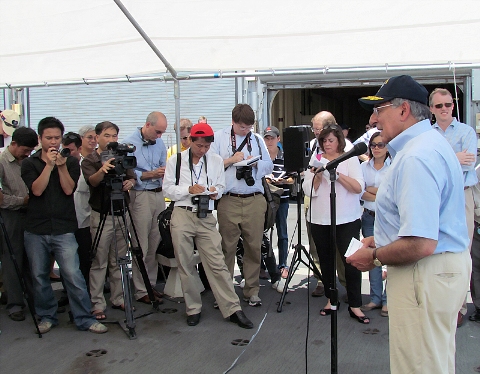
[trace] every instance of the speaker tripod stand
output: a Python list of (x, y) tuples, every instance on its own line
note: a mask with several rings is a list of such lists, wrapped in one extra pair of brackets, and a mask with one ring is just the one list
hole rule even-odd
[[(310, 254), (302, 244), (301, 237), (301, 202), (302, 197), (301, 188), (301, 171), (297, 171), (296, 175), (297, 197), (297, 224), (298, 242), (295, 247), (295, 249), (288, 273), (285, 286), (283, 290), (279, 304), (277, 308), (277, 312), (282, 312), (283, 304), (285, 299), (289, 284), (295, 272), (300, 264), (301, 263), (310, 268), (314, 274), (318, 277), (319, 281), (323, 279), (319, 271), (315, 265), (312, 258)], [(307, 262), (302, 258), (302, 254), (305, 256), (308, 262)]]

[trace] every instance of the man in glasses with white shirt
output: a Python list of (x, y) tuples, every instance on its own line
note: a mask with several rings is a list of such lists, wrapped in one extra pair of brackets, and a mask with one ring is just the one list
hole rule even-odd
[[(443, 135), (452, 147), (460, 163), (463, 172), (463, 176), (465, 199), (465, 207), (468, 232), (468, 237), (471, 245), (474, 227), (474, 204), (473, 191), (472, 187), (478, 182), (475, 170), (477, 147), (477, 137), (475, 132), (472, 127), (458, 121), (453, 115), (454, 104), (452, 95), (447, 89), (437, 88), (429, 95), (429, 104), (431, 113), (435, 116), (436, 122), (432, 125), (437, 131)], [(458, 314), (457, 325), (459, 328), (463, 323), (463, 316), (467, 313), (466, 300)]]

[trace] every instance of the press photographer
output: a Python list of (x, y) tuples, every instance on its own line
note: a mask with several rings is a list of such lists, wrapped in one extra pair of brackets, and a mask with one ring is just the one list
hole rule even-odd
[[(84, 176), (90, 188), (90, 198), (89, 203), (92, 209), (90, 226), (92, 237), (94, 239), (104, 215), (111, 215), (110, 209), (111, 205), (110, 198), (112, 189), (123, 193), (125, 204), (129, 204), (129, 196), (128, 191), (135, 185), (135, 175), (132, 169), (136, 163), (133, 157), (125, 155), (132, 150), (128, 146), (116, 144), (119, 130), (118, 126), (107, 120), (96, 125), (95, 129), (98, 145), (97, 150), (85, 158), (81, 165)], [(122, 289), (120, 268), (117, 263), (117, 257), (126, 256), (127, 244), (124, 238), (125, 224), (121, 218), (123, 211), (123, 201), (114, 201), (113, 210), (117, 219), (114, 227), (111, 217), (107, 217), (99, 240), (97, 249), (90, 270), (90, 288), (92, 307), (92, 312), (98, 320), (106, 320), (106, 302), (103, 291), (107, 266), (109, 270), (111, 293), (110, 300), (114, 309), (124, 309), (124, 301)], [(116, 237), (117, 253), (115, 253), (114, 236)]]
[(198, 250), (210, 285), (223, 316), (243, 328), (252, 328), (253, 324), (245, 315), (241, 309), (238, 297), (234, 290), (230, 273), (226, 265), (222, 251), (220, 235), (216, 228), (217, 221), (212, 213), (214, 200), (220, 198), (225, 188), (225, 176), (222, 158), (214, 153), (208, 151), (214, 138), (213, 131), (209, 124), (195, 124), (191, 130), (191, 145), (189, 149), (182, 152), (180, 160), (181, 164), (177, 183), (177, 157), (172, 157), (168, 160), (165, 175), (164, 186), (165, 196), (176, 202), (171, 219), (171, 233), (186, 305), (187, 323), (190, 327), (199, 324), (202, 305), (201, 296), (193, 274), (196, 270), (193, 265), (194, 243)]
[[(244, 239), (244, 265), (245, 287), (243, 288), (244, 300), (249, 302), (249, 306), (261, 306), (259, 295), (260, 286), (259, 281), (263, 232), (263, 224), (267, 205), (263, 193), (262, 177), (273, 172), (273, 165), (263, 139), (251, 131), (255, 122), (255, 113), (248, 104), (237, 104), (232, 111), (232, 124), (215, 134), (215, 141), (212, 145), (212, 151), (221, 156), (224, 161), (225, 173), (227, 182), (224, 197), (219, 201), (218, 208), (219, 231), (222, 237), (222, 245), (226, 263), (233, 279), (237, 245), (241, 234)], [(249, 171), (243, 168), (239, 170), (234, 164), (254, 157), (260, 156), (259, 160), (249, 166)]]

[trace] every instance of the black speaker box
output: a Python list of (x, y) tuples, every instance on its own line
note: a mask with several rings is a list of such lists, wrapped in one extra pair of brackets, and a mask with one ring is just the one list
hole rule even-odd
[(312, 133), (311, 126), (307, 125), (302, 125), (298, 126), (291, 126), (283, 129), (284, 164), (287, 171), (291, 172), (298, 171), (298, 172), (306, 170), (310, 160), (311, 155), (310, 140), (312, 137)]

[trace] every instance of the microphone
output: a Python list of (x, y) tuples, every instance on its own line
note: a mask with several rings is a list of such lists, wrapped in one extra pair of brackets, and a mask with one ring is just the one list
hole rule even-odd
[(317, 170), (316, 174), (317, 173), (327, 170), (330, 170), (336, 168), (339, 164), (340, 163), (352, 157), (357, 156), (364, 154), (367, 150), (368, 149), (367, 145), (363, 142), (360, 143), (356, 144), (351, 150), (343, 154), (337, 158), (329, 162), (324, 166)]

